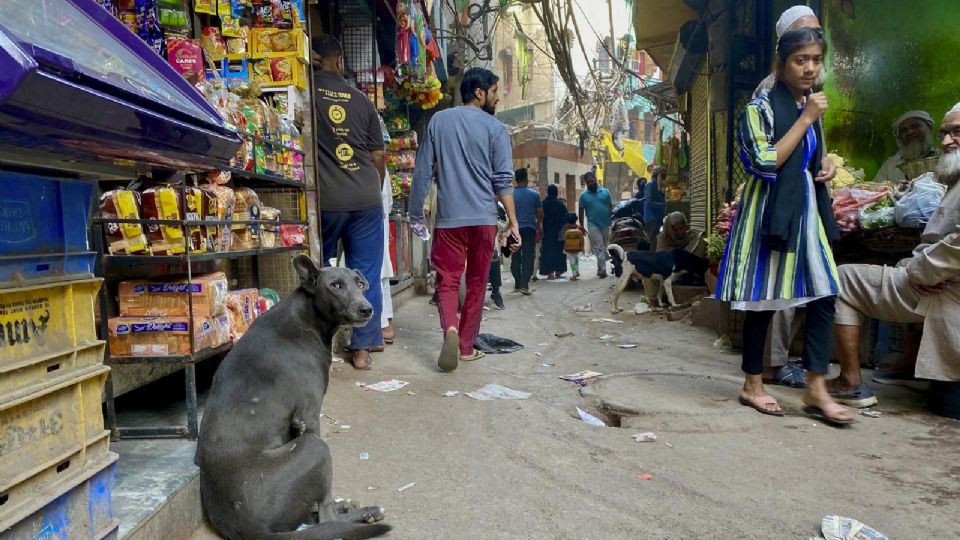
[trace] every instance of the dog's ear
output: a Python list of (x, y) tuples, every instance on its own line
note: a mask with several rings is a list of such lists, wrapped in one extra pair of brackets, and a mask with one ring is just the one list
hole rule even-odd
[(293, 265), (300, 279), (300, 286), (310, 293), (314, 293), (319, 275), (320, 269), (315, 260), (305, 254), (301, 254), (294, 259)]

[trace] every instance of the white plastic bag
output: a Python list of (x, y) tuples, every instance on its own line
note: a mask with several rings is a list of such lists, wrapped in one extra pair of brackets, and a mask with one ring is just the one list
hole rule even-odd
[(923, 228), (936, 210), (947, 190), (946, 186), (937, 182), (934, 173), (926, 173), (914, 180), (909, 192), (896, 203), (894, 217), (897, 225), (902, 228)]

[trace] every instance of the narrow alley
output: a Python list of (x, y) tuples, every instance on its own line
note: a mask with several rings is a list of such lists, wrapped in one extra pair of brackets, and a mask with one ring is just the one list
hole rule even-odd
[[(592, 262), (585, 262), (585, 280), (537, 282), (533, 296), (505, 295), (506, 311), (485, 311), (482, 331), (518, 340), (527, 348), (514, 354), (492, 355), (444, 375), (435, 369), (440, 337), (435, 308), (423, 297), (414, 297), (397, 313), (398, 340), (385, 354), (375, 355), (373, 372), (354, 371), (348, 364), (335, 363), (325, 405), (335, 466), (335, 492), (341, 497), (384, 506), (395, 538), (803, 538), (815, 536), (824, 514), (852, 516), (895, 538), (952, 538), (960, 515), (955, 501), (960, 492), (960, 469), (955, 461), (960, 425), (924, 412), (921, 394), (903, 388), (878, 385), (880, 418), (861, 417), (851, 429), (835, 429), (800, 415), (800, 391), (770, 386), (789, 414), (784, 418), (766, 417), (736, 403), (740, 383), (739, 354), (714, 349), (715, 334), (680, 322), (669, 322), (655, 312), (638, 316), (628, 312), (612, 317), (622, 324), (590, 321), (611, 316), (606, 301), (612, 281), (593, 278)], [(620, 428), (591, 426), (578, 419), (576, 406), (599, 416), (604, 405), (632, 409), (641, 416), (623, 416)], [(493, 383), (532, 394), (529, 399), (480, 401), (462, 395)], [(411, 384), (388, 394), (364, 390), (354, 383), (374, 383), (392, 377)], [(585, 370), (602, 372), (581, 392), (579, 385), (558, 377)], [(657, 441), (640, 443), (631, 438), (637, 432), (656, 432)], [(627, 307), (639, 300), (639, 292), (627, 291)], [(576, 306), (592, 303), (594, 312), (574, 312)], [(442, 397), (447, 391), (460, 391), (457, 397)]]

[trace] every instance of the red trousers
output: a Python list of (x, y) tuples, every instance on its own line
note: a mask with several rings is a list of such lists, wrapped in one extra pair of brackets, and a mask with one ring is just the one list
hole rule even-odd
[[(497, 230), (496, 226), (468, 226), (466, 227), (436, 229), (432, 249), (431, 261), (437, 273), (438, 305), (441, 327), (445, 331), (452, 327), (458, 329), (461, 357), (473, 354), (473, 344), (479, 333), (486, 286)], [(460, 281), (466, 271), (466, 293), (459, 319), (457, 312)]]

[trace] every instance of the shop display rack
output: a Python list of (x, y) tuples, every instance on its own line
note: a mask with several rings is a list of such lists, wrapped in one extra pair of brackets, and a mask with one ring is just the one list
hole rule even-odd
[[(252, 258), (251, 280), (255, 288), (260, 288), (259, 256), (265, 255), (309, 251), (308, 241), (301, 245), (264, 247), (262, 231), (258, 238), (256, 248), (219, 252), (192, 253), (190, 228), (202, 226), (210, 227), (244, 225), (259, 227), (289, 225), (307, 226), (308, 222), (300, 220), (197, 220), (121, 219), (100, 217), (93, 220), (94, 242), (100, 255), (97, 267), (98, 275), (114, 274), (137, 265), (170, 265), (179, 269), (189, 290), (194, 282), (194, 272), (198, 264), (231, 259)], [(110, 354), (109, 338), (110, 300), (107, 285), (100, 290), (99, 308), (101, 337), (108, 342), (104, 362), (108, 365), (153, 364), (176, 364), (184, 367), (186, 426), (118, 427), (112, 378), (107, 380), (105, 391), (108, 427), (115, 438), (181, 438), (196, 439), (199, 434), (197, 387), (195, 364), (205, 360), (225, 355), (232, 347), (232, 342), (195, 350), (194, 307), (193, 294), (186, 294), (188, 319), (189, 354), (162, 356), (123, 356)], [(108, 253), (103, 230), (107, 224), (131, 224), (172, 226), (179, 227), (183, 233), (184, 253), (170, 256), (144, 255), (112, 255)], [(221, 169), (231, 172), (234, 183), (249, 187), (258, 186), (262, 189), (305, 189), (302, 182), (225, 167)], [(188, 179), (195, 179), (195, 175), (183, 175), (175, 186), (183, 193), (197, 182), (188, 183)], [(180, 216), (187, 216), (186, 199), (182, 194), (179, 198)], [(276, 241), (280, 241), (279, 230)]]

